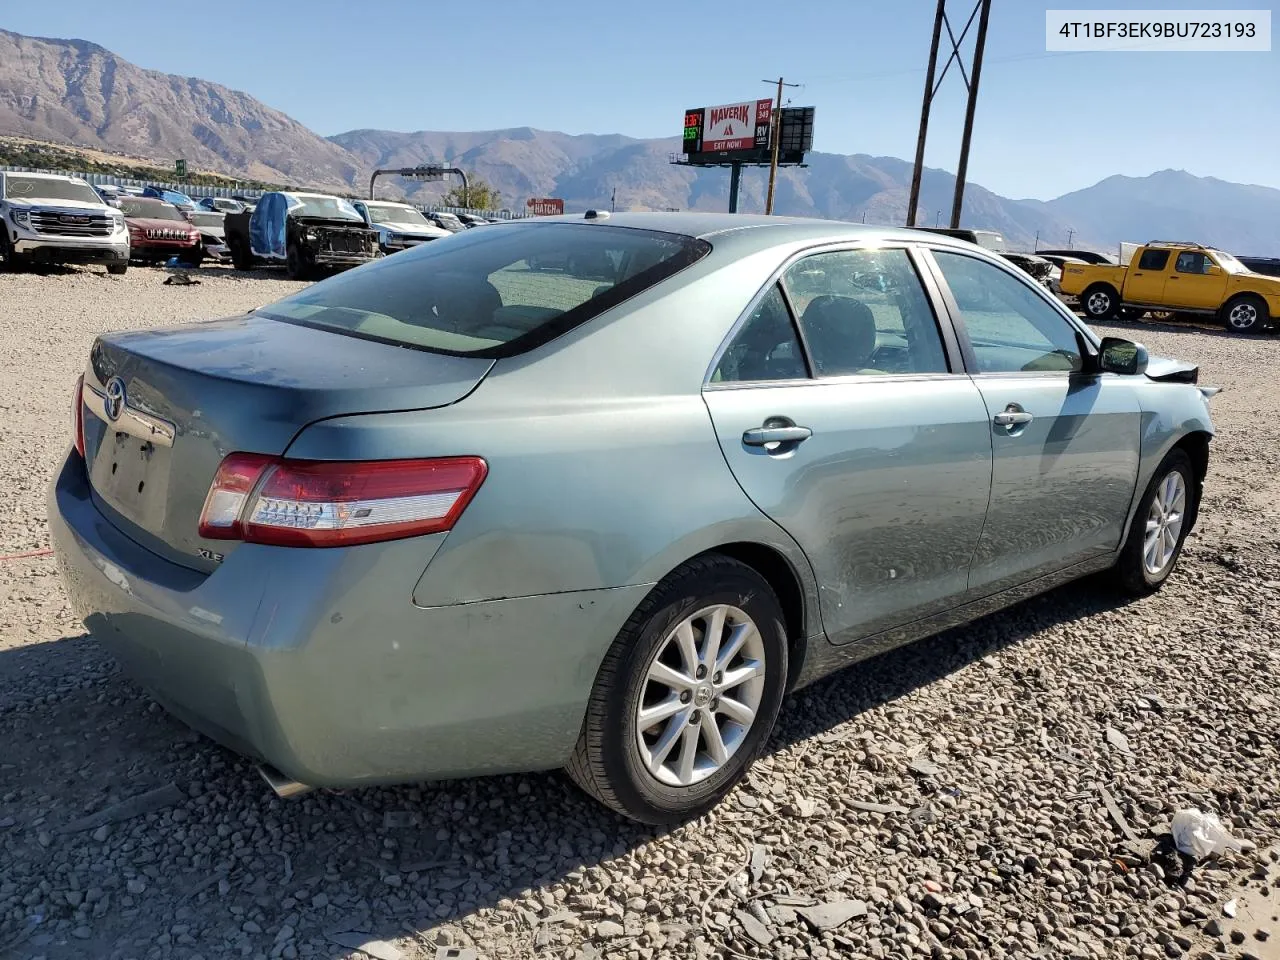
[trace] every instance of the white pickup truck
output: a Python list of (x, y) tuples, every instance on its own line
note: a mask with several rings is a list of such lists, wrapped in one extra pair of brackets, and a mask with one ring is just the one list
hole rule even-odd
[(48, 174), (0, 172), (0, 270), (15, 270), (30, 262), (104, 264), (110, 274), (124, 274), (128, 266), (130, 249), (128, 229), (122, 211), (105, 203), (84, 179)]

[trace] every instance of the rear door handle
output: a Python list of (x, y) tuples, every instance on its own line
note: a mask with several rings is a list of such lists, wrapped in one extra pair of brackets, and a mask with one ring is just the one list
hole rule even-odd
[(1032, 414), (1023, 410), (1018, 404), (1009, 404), (1005, 410), (994, 415), (993, 422), (996, 426), (1012, 427), (1030, 423), (1034, 418)]
[(812, 436), (812, 430), (805, 426), (791, 426), (761, 427), (745, 430), (742, 436), (742, 442), (749, 446), (765, 446), (772, 443), (798, 443)]

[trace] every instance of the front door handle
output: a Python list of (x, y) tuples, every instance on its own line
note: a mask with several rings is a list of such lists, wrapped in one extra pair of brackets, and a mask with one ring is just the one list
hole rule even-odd
[(773, 426), (752, 428), (743, 432), (742, 441), (746, 446), (765, 446), (772, 443), (797, 443), (807, 439), (812, 436), (812, 429), (802, 426), (790, 425), (792, 426)]
[(1017, 404), (1012, 403), (1007, 406), (1005, 410), (994, 415), (992, 422), (996, 425), (1010, 428), (1030, 423), (1034, 418), (1032, 414), (1024, 410)]

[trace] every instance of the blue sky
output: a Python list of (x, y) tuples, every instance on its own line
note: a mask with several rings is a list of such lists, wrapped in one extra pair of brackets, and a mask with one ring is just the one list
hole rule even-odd
[[(816, 150), (912, 158), (935, 0), (739, 0), (732, 4), (707, 0), (473, 0), (469, 3), (230, 0), (195, 7), (166, 0), (131, 0), (108, 6), (76, 0), (4, 0), (0, 26), (25, 34), (94, 40), (142, 67), (200, 77), (242, 90), (326, 135), (355, 128), (473, 130), (525, 125), (574, 133), (622, 133), (639, 137), (678, 136), (684, 108), (769, 96), (763, 78), (780, 75), (805, 85), (788, 93), (794, 104), (816, 106)], [(994, 0), (970, 165), (970, 179), (1006, 196), (1049, 198), (1117, 173), (1138, 176), (1171, 167), (1225, 179), (1280, 187), (1280, 53), (1045, 53), (1044, 9), (1072, 7), (1066, 1)], [(950, 76), (934, 108), (927, 163), (954, 171), (963, 114), (963, 87)], [(1251, 4), (1130, 0), (1111, 7), (1240, 9)], [(954, 19), (964, 20), (971, 0), (949, 0)]]

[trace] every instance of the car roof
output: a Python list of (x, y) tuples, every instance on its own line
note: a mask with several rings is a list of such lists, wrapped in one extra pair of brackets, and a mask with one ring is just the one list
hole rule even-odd
[(743, 252), (749, 249), (762, 249), (794, 242), (828, 242), (889, 241), (951, 246), (967, 250), (974, 250), (977, 245), (950, 236), (901, 227), (870, 225), (825, 219), (748, 214), (684, 211), (678, 212), (619, 212), (595, 220), (585, 219), (582, 214), (525, 218), (510, 223), (548, 222), (593, 223), (679, 234), (722, 243), (731, 240), (733, 246)]

